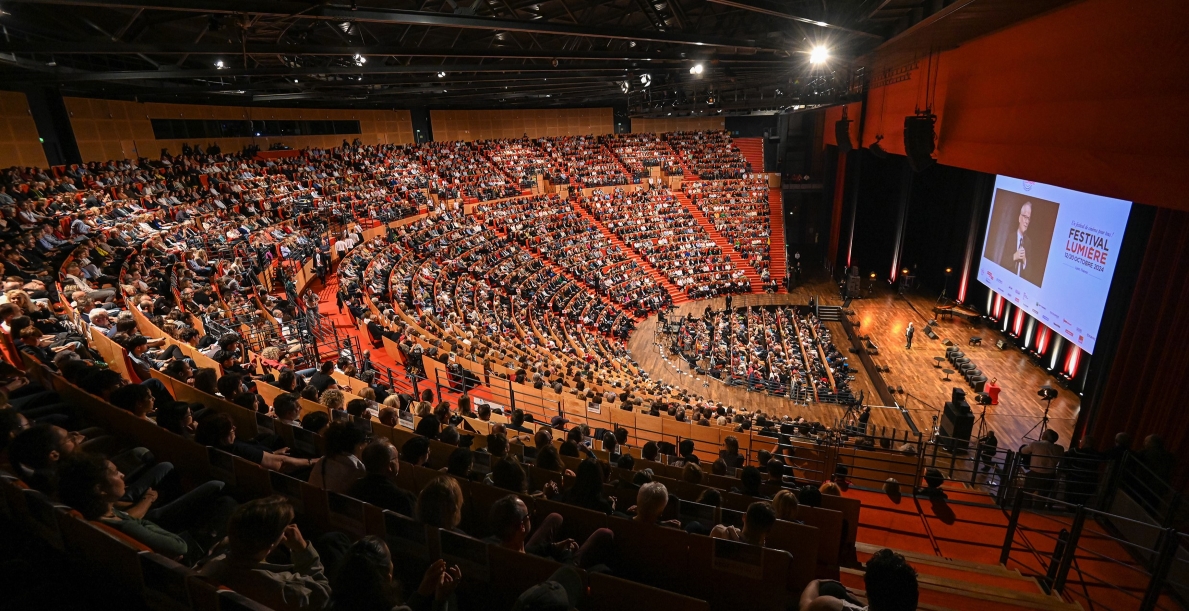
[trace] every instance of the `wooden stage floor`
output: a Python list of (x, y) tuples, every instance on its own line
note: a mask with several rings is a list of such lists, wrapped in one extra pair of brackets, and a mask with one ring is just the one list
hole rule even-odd
[[(869, 335), (881, 352), (872, 357), (876, 364), (890, 366), (890, 372), (882, 374), (885, 384), (902, 387), (905, 392), (895, 394), (896, 400), (924, 435), (931, 430), (933, 417), (948, 399), (952, 388), (963, 388), (977, 417), (983, 407), (975, 404), (973, 391), (962, 379), (952, 376), (949, 383), (933, 358), (944, 355), (943, 341), (950, 338), (991, 379), (997, 379), (1002, 390), (998, 405), (986, 407), (986, 425), (995, 431), (1000, 448), (1015, 449), (1027, 442), (1024, 436), (1043, 416), (1044, 404), (1035, 393), (1046, 383), (1060, 392), (1050, 408), (1050, 427), (1060, 434), (1059, 444), (1067, 447), (1080, 406), (1080, 396), (1059, 386), (1055, 377), (1031, 362), (1026, 354), (1015, 348), (1000, 350), (994, 344), (1002, 336), (995, 328), (975, 328), (962, 317), (939, 321), (937, 341), (927, 337), (922, 330), (931, 317), (935, 298), (911, 293), (906, 299), (889, 290), (877, 288), (871, 298), (852, 300), (853, 319), (859, 322), (858, 334)], [(800, 416), (832, 425), (846, 412), (842, 406), (825, 403), (803, 404), (757, 392), (749, 392), (694, 373), (681, 358), (666, 358), (657, 345), (656, 315), (642, 321), (628, 343), (635, 360), (652, 376), (723, 404), (780, 415)], [(841, 301), (831, 283), (802, 286), (790, 294), (735, 296), (733, 305), (805, 304), (812, 294), (823, 305), (841, 305)], [(873, 408), (871, 423), (902, 436), (908, 428), (903, 411), (893, 408)], [(849, 355), (852, 367), (860, 370), (852, 384), (853, 391), (865, 390), (867, 404), (880, 403), (873, 383), (856, 355)], [(708, 303), (716, 309), (723, 309), (723, 298), (683, 303), (670, 318), (689, 313), (700, 316)], [(840, 323), (827, 323), (844, 355), (849, 345)], [(911, 320), (917, 329), (911, 351), (905, 348), (904, 330)], [(982, 336), (982, 346), (966, 346), (971, 335)]]

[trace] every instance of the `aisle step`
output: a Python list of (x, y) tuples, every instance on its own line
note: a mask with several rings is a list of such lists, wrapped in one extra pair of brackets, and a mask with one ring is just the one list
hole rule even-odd
[(787, 265), (785, 249), (785, 242), (782, 199), (782, 188), (771, 188), (768, 192), (770, 212), (770, 245), (769, 249), (770, 267), (769, 271), (771, 280), (777, 282), (780, 287), (778, 293), (787, 293), (785, 280)]
[(744, 271), (744, 275), (750, 281), (752, 293), (762, 292), (762, 280), (760, 275), (747, 259), (736, 250), (730, 241), (725, 238), (718, 232), (701, 211), (689, 198), (683, 191), (674, 192), (676, 200), (684, 206), (707, 234), (721, 249), (736, 268)]

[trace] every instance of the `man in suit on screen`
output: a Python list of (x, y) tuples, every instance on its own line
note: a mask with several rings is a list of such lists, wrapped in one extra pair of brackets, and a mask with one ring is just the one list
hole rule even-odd
[(1031, 217), (1032, 207), (1031, 202), (1026, 202), (1020, 207), (1017, 230), (1008, 235), (998, 264), (1035, 284), (1037, 283), (1032, 279), (1033, 274), (1028, 272), (1028, 258), (1032, 251), (1032, 242), (1027, 233)]

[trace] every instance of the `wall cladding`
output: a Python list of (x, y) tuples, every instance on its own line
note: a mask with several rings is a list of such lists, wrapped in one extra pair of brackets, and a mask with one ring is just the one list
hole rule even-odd
[[(98, 161), (129, 158), (137, 156), (157, 157), (163, 148), (176, 155), (184, 142), (205, 147), (213, 142), (194, 139), (155, 140), (150, 119), (174, 118), (180, 119), (289, 120), (359, 120), (362, 133), (357, 137), (365, 144), (395, 143), (406, 144), (414, 142), (410, 112), (406, 110), (345, 110), (268, 108), (147, 103), (68, 97), (64, 99), (83, 161)], [(266, 151), (273, 142), (282, 142), (294, 149), (313, 147), (331, 148), (342, 144), (342, 136), (295, 136), (244, 138), (219, 138), (218, 143), (222, 151), (235, 151), (253, 143)]]
[(468, 141), (507, 138), (520, 138), (526, 135), (530, 138), (590, 135), (601, 135), (614, 133), (614, 121), (612, 108), (576, 108), (572, 109), (452, 110), (430, 110), (430, 117), (434, 141)]
[(0, 167), (31, 166), (46, 168), (48, 164), (33, 117), (31, 114), (25, 94), (20, 92), (0, 91)]
[(683, 131), (712, 131), (725, 129), (725, 119), (721, 117), (695, 117), (667, 118), (631, 118), (631, 129), (633, 133), (653, 133)]

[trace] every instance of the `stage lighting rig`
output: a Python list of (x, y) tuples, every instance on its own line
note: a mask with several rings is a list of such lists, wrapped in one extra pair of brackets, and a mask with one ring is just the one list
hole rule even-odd
[(810, 61), (812, 64), (819, 65), (825, 63), (829, 57), (829, 53), (827, 48), (820, 45), (818, 45), (813, 47), (810, 53)]

